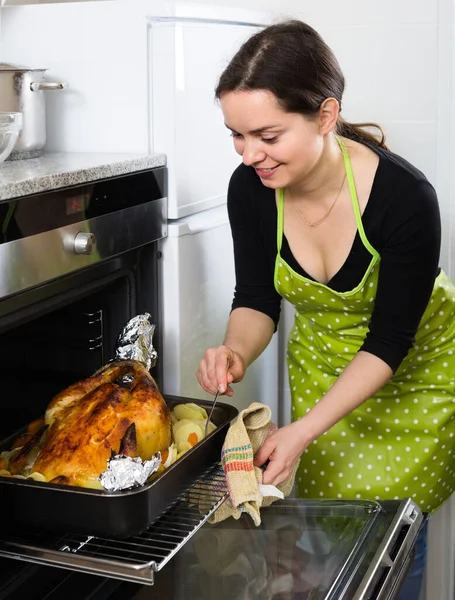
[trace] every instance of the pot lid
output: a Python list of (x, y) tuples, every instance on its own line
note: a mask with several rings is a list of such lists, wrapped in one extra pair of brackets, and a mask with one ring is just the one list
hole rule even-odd
[(25, 66), (6, 63), (0, 63), (0, 72), (21, 72), (40, 71), (44, 71), (48, 69), (37, 69), (29, 68)]

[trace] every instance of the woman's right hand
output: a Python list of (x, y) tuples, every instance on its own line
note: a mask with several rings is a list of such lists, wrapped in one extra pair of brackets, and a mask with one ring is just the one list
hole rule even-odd
[(204, 390), (214, 395), (217, 391), (230, 397), (235, 393), (229, 384), (238, 382), (242, 380), (245, 374), (246, 368), (244, 362), (239, 354), (224, 345), (206, 350), (204, 357), (199, 363), (197, 374), (198, 381)]

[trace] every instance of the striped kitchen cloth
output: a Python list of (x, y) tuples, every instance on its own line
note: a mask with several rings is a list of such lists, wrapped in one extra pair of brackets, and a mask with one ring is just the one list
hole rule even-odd
[(256, 526), (261, 523), (260, 508), (267, 506), (278, 499), (289, 495), (293, 488), (298, 462), (294, 466), (289, 478), (277, 486), (262, 485), (262, 469), (254, 466), (253, 461), (254, 456), (266, 439), (277, 427), (271, 421), (271, 409), (265, 404), (254, 402), (247, 408), (240, 412), (235, 422), (229, 427), (223, 447), (221, 458), (229, 493), (229, 497), (211, 517), (210, 522), (215, 523), (223, 520), (231, 516), (238, 520), (244, 511), (251, 516)]

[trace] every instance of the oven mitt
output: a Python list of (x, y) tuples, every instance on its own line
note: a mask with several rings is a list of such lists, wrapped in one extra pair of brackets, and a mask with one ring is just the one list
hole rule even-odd
[(247, 408), (240, 412), (237, 419), (230, 427), (227, 433), (223, 447), (221, 458), (229, 493), (229, 497), (210, 518), (208, 522), (215, 523), (221, 521), (231, 516), (238, 520), (243, 512), (249, 513), (256, 527), (261, 523), (260, 508), (267, 506), (276, 500), (289, 495), (293, 488), (298, 462), (294, 467), (288, 479), (277, 486), (267, 485), (262, 485), (262, 469), (253, 465), (253, 458), (266, 439), (277, 427), (271, 421), (271, 409), (266, 405), (254, 402)]

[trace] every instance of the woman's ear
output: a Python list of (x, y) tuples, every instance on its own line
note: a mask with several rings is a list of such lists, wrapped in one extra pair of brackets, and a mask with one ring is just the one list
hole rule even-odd
[(338, 101), (334, 98), (330, 97), (325, 100), (321, 105), (319, 111), (319, 118), (320, 134), (325, 135), (331, 132), (335, 129), (339, 114), (339, 105)]

